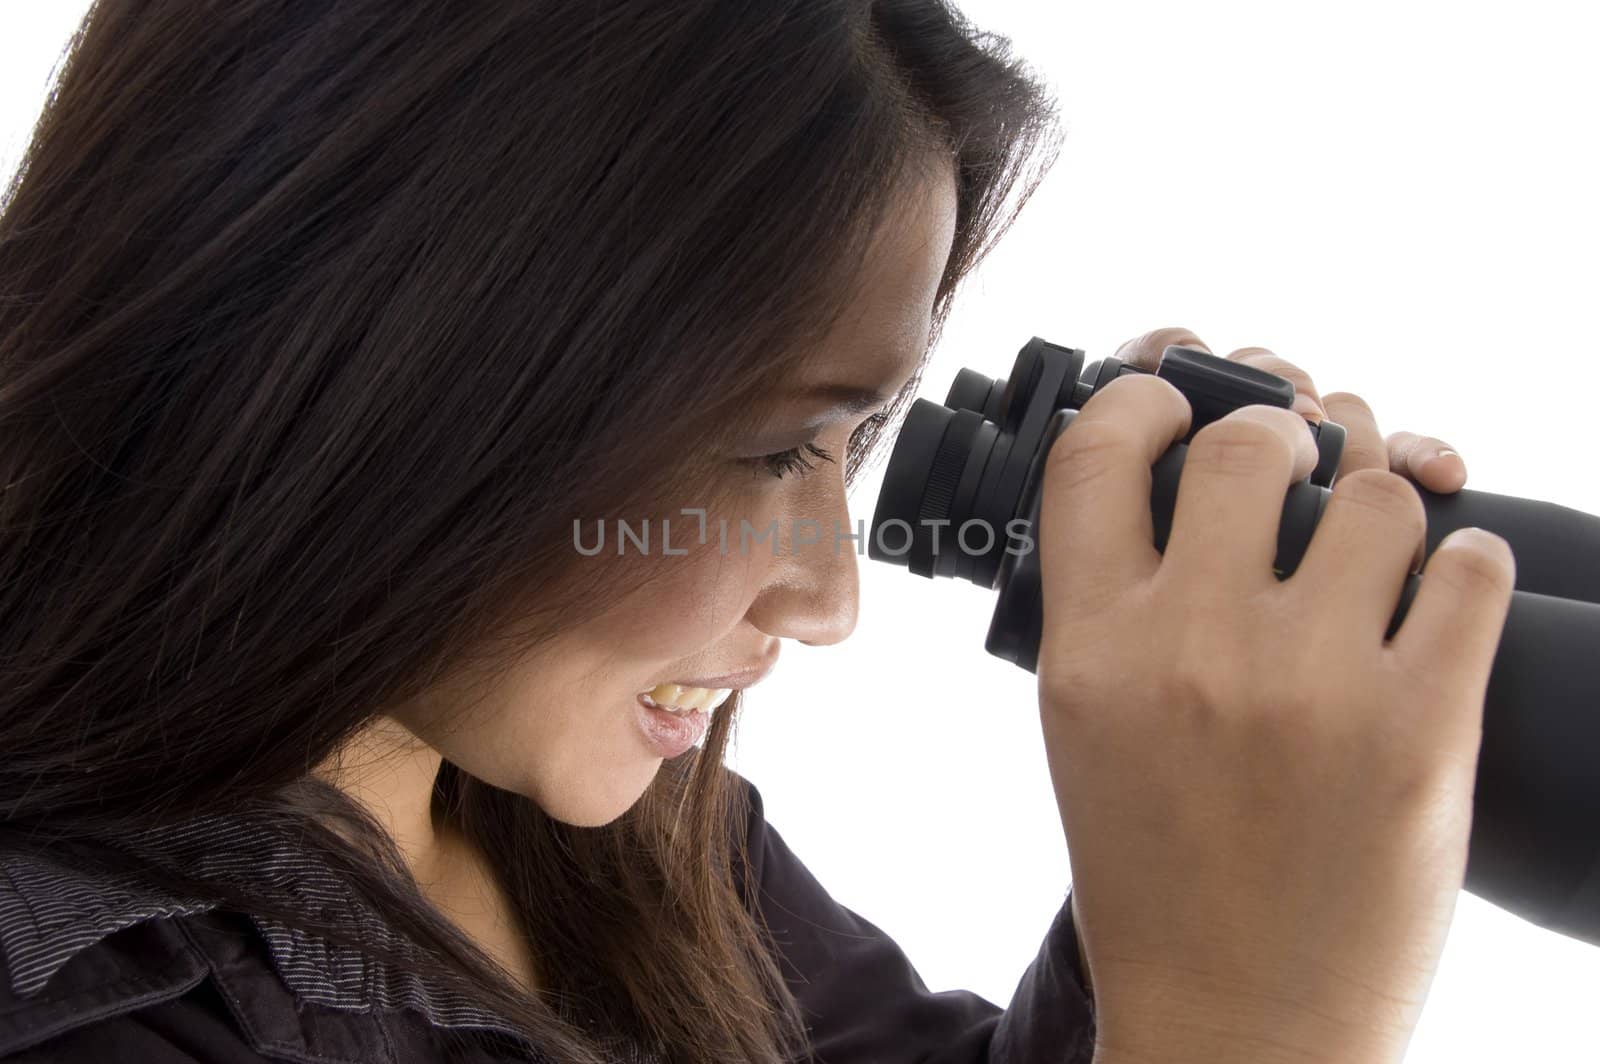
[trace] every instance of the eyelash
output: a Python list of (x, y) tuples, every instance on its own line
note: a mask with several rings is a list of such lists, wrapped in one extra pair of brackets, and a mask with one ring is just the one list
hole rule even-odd
[[(793, 474), (804, 475), (816, 468), (810, 458), (816, 458), (832, 463), (835, 459), (831, 453), (811, 443), (747, 460), (778, 479)], [(854, 446), (860, 434), (875, 426), (880, 426), (888, 420), (887, 412), (880, 411), (865, 420), (852, 434), (851, 445)]]
[(816, 468), (810, 459), (814, 457), (831, 463), (834, 459), (830, 453), (814, 444), (808, 443), (801, 446), (754, 458), (749, 461), (765, 469), (769, 474), (780, 479), (788, 475), (796, 473), (802, 475)]

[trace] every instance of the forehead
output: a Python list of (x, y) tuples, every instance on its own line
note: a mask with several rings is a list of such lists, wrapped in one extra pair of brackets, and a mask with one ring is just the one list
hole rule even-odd
[(892, 201), (867, 250), (857, 286), (835, 325), (799, 371), (798, 383), (802, 386), (845, 380), (865, 385), (908, 376), (926, 349), (934, 298), (948, 262), (955, 225), (957, 198), (953, 163), (944, 161), (909, 176)]

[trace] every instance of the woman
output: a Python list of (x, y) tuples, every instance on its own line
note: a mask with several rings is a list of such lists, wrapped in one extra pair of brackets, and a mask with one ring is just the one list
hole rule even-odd
[[(908, 394), (959, 283), (1003, 231), (1050, 161), (1051, 107), (1026, 70), (937, 1), (566, 4), (99, 0), (79, 33), (0, 218), (5, 685), (0, 713), (2, 1053), (23, 1061), (345, 1060), (774, 1061), (1155, 1059), (1212, 1035), (1229, 1059), (1250, 1059), (1276, 1024), (1295, 1045), (1375, 1051), (1365, 1007), (1428, 967), (1432, 910), (1385, 886), (1384, 873), (1424, 863), (1415, 881), (1452, 900), (1465, 837), (1411, 832), (1417, 818), (1345, 816), (1382, 845), (1359, 849), (1338, 825), (1292, 837), (1204, 818), (1238, 796), (1169, 750), (1164, 785), (1147, 799), (1087, 764), (1056, 774), (1080, 881), (1005, 1013), (969, 992), (930, 994), (891, 939), (831, 899), (763, 818), (759, 792), (720, 763), (742, 697), (789, 639), (830, 644), (853, 626), (856, 576), (850, 551), (720, 551), (702, 535), (645, 550), (574, 551), (573, 523), (691, 524), (685, 509), (762, 528), (802, 518), (848, 526), (843, 489)], [(1138, 542), (1140, 457), (1188, 416), (1172, 388), (1152, 376), (1105, 390), (1051, 452), (1051, 522), (1111, 514), (1107, 525), (1076, 530), (1121, 580), (1151, 582)], [(1111, 666), (1072, 659), (1087, 613), (1051, 611), (1039, 676), (1053, 771), (1094, 749), (1131, 761), (1129, 733), (1087, 728), (1083, 691), (1109, 697)], [(1260, 872), (1352, 856), (1375, 885), (1366, 912), (1390, 937), (1346, 946), (1338, 979), (1291, 979), (1277, 962), (1335, 942), (1356, 924), (1337, 901), (1295, 892), (1297, 925), (1261, 908)], [(1328, 396), (1328, 412), (1360, 434), (1327, 538), (1335, 562), (1374, 566), (1385, 549), (1347, 515), (1377, 508), (1406, 530), (1394, 473), (1359, 468), (1385, 447), (1358, 398)], [(1232, 486), (1259, 503), (1304, 463), (1304, 422), (1255, 408), (1195, 440), (1194, 469), (1256, 457)], [(1199, 578), (1122, 596), (1116, 578), (1072, 588), (1042, 538), (1053, 602), (1094, 601), (1129, 631), (1176, 602), (1208, 614), (1215, 649), (1244, 653), (1245, 626)], [(1185, 652), (1115, 692), (1132, 704), (1253, 705), (1257, 690)], [(1135, 830), (1144, 812), (1183, 792), (1208, 848), (1204, 897), (1168, 898), (1186, 838)], [(1466, 719), (1487, 653), (1486, 624), (1441, 667), (1430, 701)], [(1343, 678), (1372, 681), (1358, 721), (1419, 694), (1366, 661)], [(1253, 657), (1322, 638), (1309, 622), (1254, 632)], [(1182, 521), (1196, 543), (1256, 542), (1216, 514)], [(1358, 585), (1321, 615), (1349, 619), (1383, 599), (1383, 582)], [(1145, 362), (1187, 336), (1154, 332), (1124, 353)], [(1460, 789), (1428, 791), (1438, 820), (1466, 816)], [(1315, 820), (1310, 800), (1283, 803), (1274, 824)], [(1441, 445), (1391, 437), (1393, 464)], [(1337, 768), (1380, 729), (1352, 725)], [(1460, 615), (1493, 617), (1493, 587)], [(1299, 373), (1259, 349), (1234, 356)], [(1265, 979), (1295, 991), (1262, 1007)]]

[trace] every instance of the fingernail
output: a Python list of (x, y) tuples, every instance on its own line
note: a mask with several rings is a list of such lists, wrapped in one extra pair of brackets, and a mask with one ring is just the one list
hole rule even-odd
[(1291, 408), (1297, 413), (1309, 419), (1313, 419), (1318, 423), (1325, 419), (1325, 414), (1319, 405), (1307, 395), (1297, 393)]
[(1446, 446), (1445, 450), (1440, 451), (1425, 462), (1421, 462), (1426, 466), (1431, 462), (1436, 462), (1444, 458), (1452, 458), (1461, 463), (1464, 467), (1468, 462), (1462, 461), (1461, 454), (1457, 454), (1452, 451)]

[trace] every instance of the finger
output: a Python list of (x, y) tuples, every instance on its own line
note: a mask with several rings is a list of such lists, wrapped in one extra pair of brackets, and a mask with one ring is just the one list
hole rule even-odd
[(1329, 419), (1346, 429), (1346, 439), (1337, 476), (1341, 477), (1363, 469), (1390, 470), (1388, 448), (1371, 408), (1360, 396), (1346, 392), (1335, 392), (1322, 398)]
[(1318, 422), (1328, 417), (1321, 398), (1311, 377), (1304, 370), (1262, 347), (1247, 347), (1233, 351), (1227, 356), (1229, 360), (1240, 362), (1287, 379), (1294, 385), (1296, 393), (1293, 409), (1305, 417)]
[(1420, 562), (1425, 545), (1426, 514), (1415, 488), (1406, 480), (1386, 470), (1362, 469), (1336, 482), (1302, 561), (1284, 585), (1308, 589), (1310, 607), (1354, 620), (1355, 630), (1375, 646), (1382, 643), (1407, 578)]
[(1306, 421), (1294, 412), (1265, 405), (1252, 405), (1237, 409), (1200, 430), (1189, 446), (1179, 481), (1171, 532), (1162, 565), (1185, 578), (1230, 589), (1273, 582), (1278, 534), (1286, 494), (1291, 482), (1308, 477), (1317, 462), (1317, 449)]
[(1155, 548), (1151, 509), (1152, 465), (1177, 441), (1188, 433), (1192, 414), (1183, 394), (1166, 380), (1147, 373), (1119, 377), (1093, 395), (1050, 447), (1046, 460), (1039, 515), (1041, 588), (1047, 602), (1080, 602), (1102, 589), (1121, 589), (1152, 574), (1161, 564)]
[(1515, 560), (1509, 545), (1499, 536), (1478, 528), (1464, 528), (1447, 535), (1429, 558), (1416, 596), (1390, 646), (1412, 674), (1454, 679), (1474, 698), (1481, 719), (1482, 702), (1515, 585)]
[[(1347, 436), (1335, 482), (1360, 470), (1390, 471), (1388, 446), (1369, 405), (1357, 394), (1346, 392), (1335, 392), (1324, 397), (1324, 403), (1329, 412), (1330, 419), (1345, 428)], [(1426, 555), (1426, 543), (1417, 544), (1410, 566), (1410, 572), (1418, 571)]]
[(1211, 350), (1189, 329), (1178, 327), (1167, 327), (1154, 330), (1124, 343), (1114, 352), (1113, 357), (1127, 363), (1152, 372), (1158, 369), (1165, 349), (1174, 345), (1196, 348), (1210, 354)]
[(1466, 480), (1466, 468), (1459, 454), (1442, 440), (1407, 432), (1398, 432), (1387, 436), (1387, 445), (1389, 468), (1394, 472), (1406, 475), (1431, 491), (1439, 493), (1451, 493), (1461, 490)]

